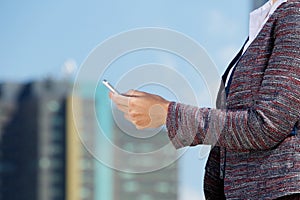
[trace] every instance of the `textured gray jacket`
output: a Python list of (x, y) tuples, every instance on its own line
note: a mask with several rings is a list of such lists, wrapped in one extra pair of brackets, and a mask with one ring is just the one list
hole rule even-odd
[(230, 87), (228, 98), (223, 95), (219, 95), (217, 109), (196, 107), (173, 102), (170, 105), (167, 120), (167, 126), (169, 137), (176, 148), (201, 144), (210, 144), (214, 146), (212, 150), (206, 167), (205, 190), (208, 199), (221, 199), (224, 192), (227, 199), (273, 199), (293, 193), (300, 193), (300, 132), (295, 136), (290, 136), (295, 125), (300, 130), (300, 0), (289, 0), (279, 7), (268, 20), (261, 31), (241, 58), (236, 67)]

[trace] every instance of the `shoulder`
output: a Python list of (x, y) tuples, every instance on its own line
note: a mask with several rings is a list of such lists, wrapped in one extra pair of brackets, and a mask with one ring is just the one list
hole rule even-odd
[(283, 3), (280, 7), (279, 5), (278, 11), (279, 13), (287, 15), (285, 14), (298, 14), (299, 16), (300, 12), (300, 0), (287, 0), (287, 2)]
[(283, 4), (293, 6), (298, 6), (298, 8), (300, 4), (300, 0), (287, 0), (287, 2)]
[(286, 0), (288, 1), (279, 6), (277, 10), (275, 11), (276, 15), (275, 16), (277, 23), (275, 23), (279, 30), (280, 29), (286, 29), (290, 30), (293, 29), (292, 33), (293, 32), (295, 31), (299, 32), (300, 26), (300, 0)]

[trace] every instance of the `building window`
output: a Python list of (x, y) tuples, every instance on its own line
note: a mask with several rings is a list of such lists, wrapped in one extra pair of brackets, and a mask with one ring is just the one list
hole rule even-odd
[(82, 159), (80, 162), (80, 166), (82, 170), (86, 170), (94, 168), (93, 167), (92, 162), (88, 159)]
[(91, 191), (87, 188), (83, 187), (82, 189), (81, 187), (80, 194), (80, 195), (82, 199), (86, 199), (86, 198), (90, 197), (91, 193)]
[(56, 187), (52, 187), (51, 189), (51, 193), (52, 197), (56, 198), (54, 199), (61, 197), (63, 194), (62, 190), (60, 189), (62, 188)]
[(124, 191), (129, 192), (133, 192), (138, 191), (139, 187), (139, 184), (137, 182), (133, 181), (127, 181), (129, 182), (125, 182), (125, 184), (123, 186)]
[(44, 157), (44, 158), (39, 159), (39, 167), (43, 169), (46, 169), (50, 167), (50, 160), (48, 158)]
[(124, 173), (120, 174), (123, 179), (129, 180), (134, 178), (134, 176), (132, 174), (128, 173)]
[(168, 193), (170, 189), (170, 187), (168, 183), (164, 182), (160, 182), (155, 185), (155, 189), (157, 192), (164, 193)]
[(57, 112), (58, 111), (60, 106), (59, 105), (58, 101), (52, 100), (53, 101), (49, 101), (47, 104), (47, 108), (52, 112)]
[(137, 197), (139, 198), (136, 199), (143, 200), (153, 200), (153, 199), (150, 195), (144, 194)]
[(58, 168), (62, 168), (63, 166), (63, 164), (61, 160), (60, 159), (52, 158), (51, 161), (51, 167), (57, 169)]

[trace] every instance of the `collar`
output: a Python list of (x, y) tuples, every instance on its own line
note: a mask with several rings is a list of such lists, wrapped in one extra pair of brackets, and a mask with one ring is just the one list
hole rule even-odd
[(269, 1), (259, 8), (258, 8), (250, 13), (249, 32), (249, 41), (245, 49), (249, 48), (248, 47), (256, 37), (262, 28), (269, 18), (281, 4), (282, 4), (288, 1), (286, 0), (277, 0), (273, 5), (273, 1), (271, 0), (269, 0)]

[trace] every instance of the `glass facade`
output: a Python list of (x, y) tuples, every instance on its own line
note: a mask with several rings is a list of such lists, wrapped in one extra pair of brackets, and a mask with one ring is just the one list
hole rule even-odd
[[(122, 172), (117, 169), (110, 168), (96, 161), (98, 167), (96, 168), (98, 176), (98, 180), (96, 183), (95, 188), (99, 193), (96, 199), (111, 200), (125, 200), (156, 199), (173, 200), (178, 199), (178, 166), (176, 162), (165, 168), (147, 173), (130, 173)], [(111, 103), (107, 95), (106, 89), (100, 85), (98, 95), (96, 98), (96, 108), (99, 121), (102, 126), (102, 131), (98, 134), (105, 134), (112, 144), (116, 147), (128, 152), (141, 154), (154, 151), (155, 151), (170, 142), (165, 132), (162, 131), (156, 134), (155, 136), (143, 139), (129, 135), (119, 128), (113, 117)], [(116, 149), (101, 143), (101, 140), (97, 140), (101, 152), (109, 154), (114, 163), (121, 163), (130, 171), (137, 168), (146, 169), (157, 165), (157, 162), (161, 163), (164, 158), (158, 158), (154, 159), (150, 157), (143, 157), (140, 159), (130, 156), (123, 157), (123, 155), (120, 155)], [(176, 158), (177, 154), (173, 152), (165, 155), (159, 155), (165, 158), (171, 159)]]
[(269, 0), (254, 0), (253, 3), (253, 9), (255, 9), (261, 6)]
[(0, 179), (4, 187), (0, 188), (1, 197), (4, 199), (30, 199), (35, 200), (64, 199), (65, 195), (64, 184), (65, 186), (65, 139), (64, 135), (65, 129), (65, 124), (64, 120), (65, 112), (65, 101), (64, 92), (61, 86), (57, 87), (57, 84), (49, 81), (43, 82), (32, 82), (22, 85), (15, 101), (15, 109), (9, 121), (2, 127), (2, 136), (0, 148), (3, 153), (1, 157), (1, 163), (8, 163), (11, 167), (10, 171), (0, 175)]

